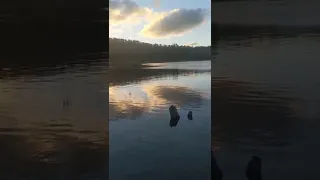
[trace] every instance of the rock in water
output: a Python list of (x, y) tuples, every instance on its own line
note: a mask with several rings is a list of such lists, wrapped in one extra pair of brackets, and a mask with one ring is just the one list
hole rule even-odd
[(169, 123), (170, 127), (176, 127), (178, 123), (180, 118), (179, 117), (177, 118), (173, 118), (175, 119), (171, 118), (170, 121), (170, 125)]
[(177, 108), (174, 106), (172, 104), (169, 108), (169, 112), (170, 112), (171, 119), (179, 119), (180, 117), (178, 113)]
[(189, 111), (187, 116), (189, 120), (192, 120), (193, 119), (192, 115), (192, 111)]
[(222, 180), (223, 178), (223, 173), (221, 169), (219, 167), (214, 156), (214, 154), (212, 150), (211, 151), (211, 179), (214, 180)]
[(246, 175), (248, 179), (249, 180), (261, 180), (262, 178), (261, 172), (262, 166), (261, 159), (259, 157), (255, 156), (254, 155), (248, 164), (246, 171)]

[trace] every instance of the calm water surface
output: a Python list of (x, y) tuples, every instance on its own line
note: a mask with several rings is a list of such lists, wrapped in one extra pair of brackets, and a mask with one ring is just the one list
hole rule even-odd
[[(98, 53), (72, 56), (61, 64), (1, 67), (0, 74), (0, 147), (0, 179), (96, 179), (108, 179), (108, 146), (106, 133), (108, 128), (107, 119), (107, 107), (108, 97), (106, 75), (107, 71), (106, 54)], [(54, 62), (61, 61), (65, 56), (58, 57)], [(42, 57), (42, 62), (49, 57)], [(24, 57), (33, 61), (31, 57)]]
[[(109, 121), (110, 167), (110, 179), (125, 180), (133, 180), (152, 179), (154, 180), (199, 179), (203, 180), (210, 179), (210, 160), (211, 88), (211, 61), (198, 61), (196, 62), (187, 62), (167, 63), (147, 64), (145, 68), (136, 70), (130, 69), (120, 69), (114, 70), (114, 73), (123, 74), (123, 79), (110, 72), (109, 101)], [(179, 121), (171, 121), (168, 109), (171, 104), (176, 105), (181, 117)], [(193, 111), (193, 120), (188, 120), (187, 115), (188, 111)]]
[(312, 33), (282, 34), (275, 35), (271, 32), (266, 35), (261, 34), (255, 37), (250, 37), (243, 34), (241, 38), (230, 35), (230, 39), (240, 39), (233, 41), (220, 40), (217, 44), (215, 58), (212, 63), (213, 118), (212, 129), (213, 146), (215, 149), (218, 163), (225, 174), (225, 180), (231, 180), (235, 179), (242, 180), (246, 179), (244, 173), (247, 164), (253, 154), (259, 155), (262, 159), (263, 169), (263, 179), (281, 180), (286, 179), (296, 180), (303, 179), (320, 179), (320, 173), (318, 169), (320, 143), (319, 139), (320, 119), (320, 74), (319, 70), (320, 64), (320, 41), (317, 32)]

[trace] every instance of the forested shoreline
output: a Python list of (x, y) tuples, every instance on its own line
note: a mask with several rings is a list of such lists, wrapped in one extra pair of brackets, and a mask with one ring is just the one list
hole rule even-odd
[(130, 40), (115, 38), (109, 38), (109, 62), (111, 66), (119, 66), (140, 65), (141, 63), (162, 62), (188, 61), (207, 60), (211, 60), (211, 50), (210, 46), (195, 46), (193, 47), (174, 44), (170, 45), (152, 44), (134, 40)]

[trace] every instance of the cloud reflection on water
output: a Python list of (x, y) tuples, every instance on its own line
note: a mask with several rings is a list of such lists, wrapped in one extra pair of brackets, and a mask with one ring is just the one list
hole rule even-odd
[(183, 85), (178, 84), (176, 85), (172, 83), (175, 81), (169, 82), (160, 80), (152, 81), (146, 81), (136, 85), (130, 86), (115, 86), (109, 87), (109, 115), (110, 119), (117, 118), (127, 118), (134, 119), (141, 116), (145, 112), (151, 113), (160, 110), (167, 109), (170, 105), (174, 104), (178, 107), (194, 107), (196, 108), (201, 106), (204, 99), (210, 99), (206, 94)]

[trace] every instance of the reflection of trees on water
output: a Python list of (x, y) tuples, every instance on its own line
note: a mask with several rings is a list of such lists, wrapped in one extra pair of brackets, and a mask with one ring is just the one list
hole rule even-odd
[(212, 48), (215, 49), (218, 44), (225, 44), (235, 46), (252, 46), (250, 43), (254, 40), (260, 40), (261, 41), (265, 39), (275, 39), (294, 38), (300, 36), (311, 36), (314, 38), (320, 39), (320, 26), (307, 27), (301, 26), (294, 26), (294, 27), (270, 25), (248, 25), (226, 24), (220, 24), (212, 23)]
[[(107, 67), (106, 58), (107, 60), (107, 54), (102, 52), (96, 53), (88, 53), (70, 54), (67, 56), (60, 55), (52, 56), (33, 56), (35, 57), (30, 56), (23, 60), (30, 58), (36, 62), (27, 62), (25, 63), (5, 61), (5, 60), (0, 62), (0, 78), (3, 79), (9, 78), (11, 79), (16, 78), (18, 79), (22, 77), (26, 78), (39, 77), (54, 76), (59, 74), (77, 72), (101, 72), (106, 71)], [(45, 62), (37, 62), (42, 60), (45, 59)]]
[(114, 85), (122, 85), (134, 83), (138, 83), (144, 80), (149, 80), (154, 79), (156, 80), (165, 78), (170, 77), (175, 77), (192, 75), (197, 74), (209, 73), (212, 71), (204, 70), (187, 70), (167, 69), (142, 69), (138, 68), (128, 69), (114, 69), (110, 68), (112, 69), (108, 69), (108, 78), (109, 84)]
[[(310, 20), (313, 14), (316, 16), (316, 8), (312, 8), (312, 5), (318, 6), (317, 1), (310, 2), (311, 6), (305, 6), (304, 1), (290, 2), (285, 2), (285, 6), (281, 0), (266, 0), (262, 1), (250, 0), (218, 0), (213, 2), (212, 6), (216, 7), (214, 11), (211, 11), (213, 19), (211, 26), (212, 36), (212, 47), (215, 51), (218, 44), (225, 44), (235, 46), (251, 46), (250, 42), (254, 39), (263, 39), (292, 38), (300, 36), (311, 36), (319, 38), (320, 30), (319, 22)], [(274, 14), (283, 15), (286, 15), (278, 19)], [(226, 11), (218, 7), (228, 7)], [(256, 6), (257, 10), (251, 10)], [(297, 6), (300, 2), (301, 8)], [(296, 18), (296, 21), (289, 21)], [(282, 6), (287, 8), (282, 9)], [(238, 18), (238, 21), (233, 21)], [(280, 4), (275, 2), (282, 2)], [(301, 18), (305, 19), (303, 22)], [(295, 6), (294, 3), (298, 3)], [(230, 13), (224, 13), (230, 11)]]
[(297, 135), (296, 119), (293, 117), (294, 111), (291, 107), (291, 105), (295, 100), (286, 96), (286, 91), (282, 89), (266, 90), (258, 87), (258, 85), (241, 82), (237, 82), (224, 79), (213, 78), (212, 83), (212, 104), (213, 102), (212, 111), (213, 115), (212, 120), (212, 132), (213, 146), (218, 146), (222, 143), (227, 146), (246, 145), (250, 145), (253, 147), (267, 146), (278, 147), (290, 145), (289, 141), (291, 137)]

